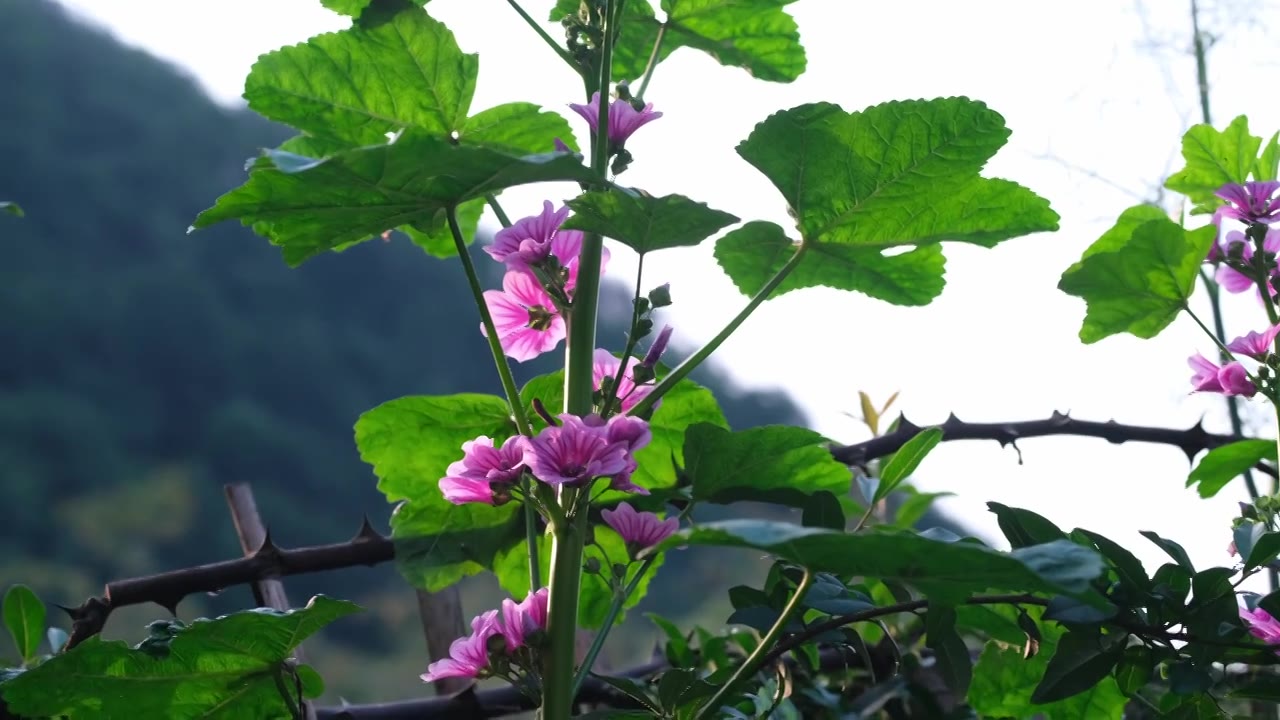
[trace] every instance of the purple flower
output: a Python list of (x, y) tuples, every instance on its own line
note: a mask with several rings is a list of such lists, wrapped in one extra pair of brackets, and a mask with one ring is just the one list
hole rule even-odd
[(615, 475), (626, 470), (628, 459), (627, 445), (609, 442), (605, 425), (594, 415), (594, 422), (584, 422), (583, 418), (568, 413), (558, 416), (563, 423), (558, 427), (550, 426), (525, 442), (524, 462), (538, 479), (549, 484), (566, 484), (579, 485), (588, 483), (598, 477)]
[(673, 329), (670, 325), (665, 325), (651, 345), (642, 363), (644, 365), (650, 368), (655, 368), (666, 349)]
[(1225, 395), (1239, 395), (1250, 397), (1256, 392), (1256, 388), (1248, 377), (1247, 372), (1239, 362), (1231, 362), (1221, 368), (1198, 353), (1187, 360), (1189, 365), (1195, 371), (1191, 379), (1194, 391), (1221, 393)]
[(501, 633), (506, 642), (506, 651), (510, 653), (526, 644), (527, 637), (535, 631), (545, 630), (547, 619), (547, 604), (549, 593), (548, 588), (543, 588), (529, 594), (523, 602), (517, 603), (510, 599), (505, 599), (502, 604), (503, 627)]
[(674, 533), (679, 529), (679, 521), (675, 518), (661, 520), (656, 514), (648, 512), (638, 512), (624, 501), (613, 510), (604, 510), (601, 514), (604, 522), (616, 531), (628, 545), (628, 549), (633, 554), (638, 551), (658, 544)]
[(1243, 184), (1226, 184), (1214, 193), (1219, 198), (1226, 200), (1229, 204), (1218, 209), (1214, 214), (1214, 223), (1219, 224), (1222, 218), (1232, 218), (1248, 224), (1259, 222), (1270, 224), (1280, 218), (1280, 198), (1273, 197), (1280, 188), (1280, 181), (1256, 181)]
[[(523, 218), (496, 233), (494, 242), (484, 250), (496, 260), (505, 263), (510, 270), (524, 269), (531, 265), (545, 260), (551, 252), (552, 242), (569, 213), (567, 206), (555, 211), (550, 201), (544, 201), (543, 210), (540, 214)], [(577, 233), (580, 237), (581, 233), (577, 231), (565, 231)]]
[(498, 498), (489, 482), (485, 480), (466, 477), (456, 477), (446, 476), (439, 481), (439, 487), (446, 500), (454, 504), (479, 503), (494, 505), (498, 504)]
[[(638, 112), (628, 101), (616, 100), (609, 104), (608, 123), (608, 137), (610, 144), (616, 148), (622, 147), (630, 136), (642, 126), (661, 117), (663, 113), (653, 111), (651, 102)], [(587, 121), (592, 133), (597, 132), (600, 106), (600, 93), (596, 91), (588, 104), (569, 104), (570, 107)]]
[(497, 620), (498, 610), (491, 610), (472, 619), (472, 635), (454, 640), (450, 647), (449, 657), (432, 663), (428, 667), (426, 673), (420, 676), (425, 683), (452, 677), (477, 678), (488, 665), (488, 639), (501, 630)]
[[(503, 351), (510, 357), (522, 363), (554, 348), (566, 335), (565, 323), (554, 303), (532, 274), (522, 271), (510, 271), (503, 277), (503, 291), (489, 290), (483, 294), (493, 319)], [(482, 334), (487, 334), (482, 324)]]
[(1280, 622), (1265, 610), (1259, 607), (1251, 611), (1243, 607), (1238, 610), (1242, 620), (1251, 634), (1269, 644), (1275, 645), (1280, 643)]
[(573, 152), (573, 150), (558, 137), (556, 137), (553, 144), (555, 152)]
[[(639, 361), (633, 357), (628, 357), (626, 367), (615, 391), (623, 413), (627, 412), (648, 395), (654, 387), (649, 384), (637, 386), (634, 381), (634, 369)], [(604, 378), (616, 379), (620, 364), (619, 360), (606, 350), (597, 348), (593, 357), (593, 382), (595, 391), (601, 389)]]
[(1260, 333), (1252, 331), (1243, 336), (1236, 338), (1227, 345), (1227, 349), (1233, 352), (1251, 357), (1262, 362), (1273, 350), (1273, 345), (1276, 337), (1280, 332), (1280, 324), (1277, 324)]
[[(1219, 284), (1230, 293), (1240, 293), (1252, 289), (1256, 289), (1256, 283), (1250, 277), (1223, 263), (1218, 269), (1215, 276)], [(1231, 231), (1226, 236), (1224, 246), (1229, 250), (1231, 246), (1237, 244), (1241, 245), (1241, 258), (1246, 263), (1250, 263), (1255, 255), (1254, 244), (1247, 239), (1243, 232), (1237, 231)], [(1264, 238), (1263, 246), (1266, 253), (1274, 254), (1280, 253), (1280, 229), (1269, 229)], [(1220, 258), (1225, 259), (1229, 253), (1220, 253)], [(1273, 268), (1272, 273), (1277, 271)]]

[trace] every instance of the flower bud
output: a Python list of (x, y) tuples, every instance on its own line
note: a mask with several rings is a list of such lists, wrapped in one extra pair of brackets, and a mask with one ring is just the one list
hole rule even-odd
[(601, 569), (601, 563), (599, 559), (595, 557), (588, 557), (584, 563), (583, 568), (583, 572), (585, 573), (594, 575), (599, 573)]
[(672, 304), (670, 292), (670, 284), (666, 283), (651, 290), (648, 294), (648, 299), (655, 309), (668, 306)]

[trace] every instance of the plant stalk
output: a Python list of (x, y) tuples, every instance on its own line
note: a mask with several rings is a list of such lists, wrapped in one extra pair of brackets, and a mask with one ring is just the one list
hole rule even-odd
[(784, 628), (791, 618), (799, 609), (803, 599), (814, 580), (814, 574), (806, 567), (804, 573), (795, 593), (765, 636), (734, 674), (702, 707), (695, 720), (707, 720), (715, 715), (722, 702), (731, 697), (736, 688), (757, 671), (773, 647), (778, 643)]
[(560, 46), (519, 4), (516, 0), (507, 0), (508, 3), (521, 17), (557, 55), (577, 72), (577, 65), (572, 57), (566, 49)]
[(779, 269), (751, 299), (743, 309), (707, 344), (669, 373), (659, 382), (650, 393), (633, 407), (629, 414), (641, 417), (650, 412), (657, 401), (703, 362), (729, 338), (732, 334), (772, 293), (801, 262), (807, 250), (807, 243), (801, 243), (793, 255), (783, 267)]

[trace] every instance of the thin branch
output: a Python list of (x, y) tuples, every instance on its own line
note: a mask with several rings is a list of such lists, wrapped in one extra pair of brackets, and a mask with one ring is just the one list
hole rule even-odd
[[(1027, 438), (1053, 436), (1076, 436), (1100, 438), (1112, 443), (1141, 442), (1169, 445), (1179, 448), (1191, 459), (1200, 452), (1243, 439), (1239, 436), (1207, 432), (1201, 422), (1185, 430), (1107, 422), (1080, 420), (1055, 411), (1049, 418), (1041, 420), (987, 423), (971, 423), (960, 420), (953, 414), (936, 426), (943, 430), (943, 441), (968, 440), (994, 440), (1003, 445), (1012, 445), (1017, 449), (1017, 441)], [(902, 416), (897, 431), (863, 442), (831, 448), (832, 456), (847, 465), (864, 466), (869, 462), (892, 454), (923, 429)], [(1277, 474), (1276, 467), (1260, 462), (1256, 468), (1274, 478)]]

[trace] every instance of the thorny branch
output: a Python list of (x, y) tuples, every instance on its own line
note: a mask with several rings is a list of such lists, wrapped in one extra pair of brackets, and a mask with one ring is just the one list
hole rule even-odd
[[(65, 608), (74, 623), (67, 647), (71, 647), (101, 631), (112, 609), (152, 601), (173, 612), (184, 597), (195, 593), (215, 591), (268, 578), (379, 564), (395, 558), (394, 542), (375, 531), (366, 519), (357, 535), (348, 542), (291, 549), (278, 548), (268, 536), (261, 547), (251, 556), (109, 583), (101, 597), (91, 597), (76, 608)], [(1198, 453), (1238, 440), (1239, 436), (1207, 432), (1201, 423), (1183, 430), (1107, 422), (1079, 420), (1055, 411), (1049, 418), (1031, 421), (984, 423), (966, 423), (952, 414), (940, 425), (944, 441), (969, 440), (991, 440), (1016, 448), (1020, 439), (1050, 436), (1076, 436), (1101, 438), (1112, 443), (1143, 442), (1175, 446), (1191, 459)], [(317, 709), (321, 718), (368, 720), (428, 716), (435, 718), (489, 718), (520, 711), (525, 702), (516, 690), (496, 689), (410, 702), (411, 708), (402, 703)], [(849, 465), (861, 466), (894, 453), (923, 429), (902, 416), (895, 431), (864, 442), (830, 448), (833, 457)], [(603, 700), (614, 691), (601, 683), (585, 683), (581, 701)], [(1276, 478), (1276, 467), (1260, 462), (1256, 469)]]

